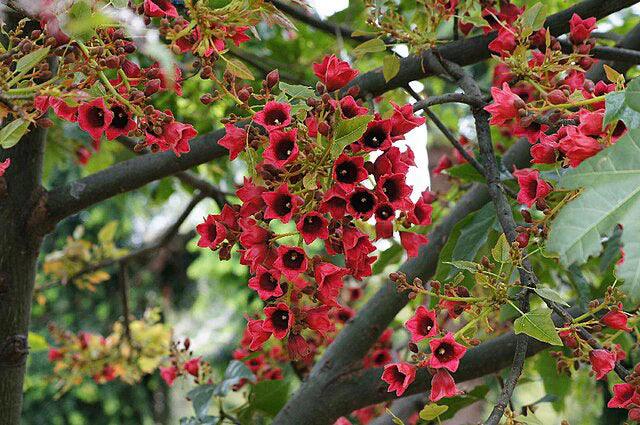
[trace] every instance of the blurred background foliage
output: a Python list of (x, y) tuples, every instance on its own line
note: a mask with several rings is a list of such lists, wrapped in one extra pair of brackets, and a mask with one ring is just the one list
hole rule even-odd
[[(191, 406), (184, 398), (190, 388), (179, 382), (170, 390), (156, 374), (144, 378), (139, 385), (128, 386), (116, 380), (100, 386), (89, 380), (58, 398), (56, 382), (52, 380), (44, 339), (48, 338), (47, 325), (51, 322), (75, 332), (82, 330), (105, 334), (122, 315), (116, 269), (106, 268), (111, 277), (97, 285), (93, 292), (72, 285), (54, 285), (40, 292), (34, 301), (32, 325), (32, 350), (27, 377), (23, 419), (25, 424), (109, 425), (114, 424), (173, 424), (182, 416), (192, 415)], [(203, 355), (222, 375), (241, 336), (245, 321), (242, 315), (258, 310), (262, 303), (247, 286), (248, 274), (235, 255), (230, 262), (220, 262), (214, 253), (195, 247), (194, 228), (203, 216), (219, 211), (213, 200), (204, 199), (181, 227), (181, 234), (168, 246), (130, 264), (132, 315), (140, 317), (147, 307), (161, 307), (164, 321), (172, 326), (175, 338), (190, 337), (196, 355)], [(176, 218), (192, 196), (193, 190), (173, 178), (165, 178), (135, 191), (113, 198), (62, 222), (44, 243), (41, 261), (49, 253), (63, 249), (69, 236), (80, 226), (84, 229), (84, 239), (95, 242), (101, 229), (112, 220), (118, 221), (114, 241), (117, 247), (134, 249), (156, 239)], [(571, 378), (556, 375), (554, 360), (546, 352), (528, 364), (529, 372), (515, 392), (515, 405), (534, 404), (543, 423), (558, 423), (563, 417), (573, 424), (619, 423), (620, 418), (601, 415), (609, 390), (589, 379), (587, 370)], [(249, 65), (257, 78), (264, 75), (262, 68), (279, 68), (284, 81), (316, 83), (310, 65), (326, 54), (335, 53), (347, 58), (355, 44), (296, 22), (297, 32), (261, 25), (257, 29), (261, 39), (245, 43), (238, 55), (250, 55)], [(90, 139), (74, 126), (57, 122), (48, 134), (45, 170), (46, 187), (51, 187), (93, 173), (135, 155), (117, 142), (103, 142), (102, 147), (83, 167), (71, 159), (78, 146), (90, 147)], [(212, 87), (195, 75), (190, 57), (183, 59), (184, 97), (168, 94), (158, 97), (156, 107), (172, 109), (178, 120), (191, 123), (201, 134), (220, 127), (220, 119), (231, 113), (239, 113), (231, 102), (220, 102), (205, 106), (198, 99)], [(598, 295), (611, 280), (614, 258), (593, 260), (581, 270), (574, 269), (564, 272), (552, 261), (537, 256), (541, 281), (565, 283), (565, 297), (583, 302)], [(242, 167), (222, 160), (197, 167), (198, 175), (231, 193), (244, 174)], [(462, 107), (447, 105), (432, 109), (454, 133), (470, 135), (470, 118)], [(362, 0), (350, 0), (347, 7), (326, 19), (356, 29), (367, 30)], [(270, 389), (264, 410), (275, 414), (297, 382), (295, 375), (286, 369), (286, 382)], [(599, 23), (599, 31), (623, 34), (639, 22), (637, 14), (628, 10)], [(414, 87), (424, 95), (435, 95), (454, 90), (453, 86), (440, 79), (431, 78)], [(429, 128), (428, 145), (432, 168), (447, 142), (437, 130)], [(383, 253), (376, 270), (389, 272), (404, 260), (393, 246)], [(487, 242), (470, 255), (480, 257), (497, 238), (495, 223), (485, 222), (479, 233)], [(490, 61), (472, 66), (472, 72), (485, 89), (490, 87), (492, 72)], [(366, 55), (354, 62), (362, 73), (378, 67), (386, 52)], [(405, 92), (396, 91), (384, 95), (385, 102), (378, 104), (382, 112), (389, 108), (388, 101), (408, 102)], [(570, 6), (572, 0), (544, 0), (548, 13)], [(492, 389), (485, 398), (489, 402), (496, 399), (499, 387), (495, 376), (482, 379)], [(444, 251), (444, 261), (453, 251), (465, 229), (463, 225)], [(399, 0), (402, 13), (411, 14), (417, 3), (411, 0)], [(432, 184), (443, 191), (450, 187), (446, 177), (436, 177)], [(373, 278), (367, 284), (367, 297), (377, 289), (380, 278)], [(473, 175), (461, 173), (458, 179), (464, 186), (473, 181)], [(453, 188), (444, 198), (453, 204), (460, 193)], [(410, 315), (408, 309), (396, 318), (395, 324), (400, 326)], [(37, 281), (44, 284), (48, 279), (41, 273)], [(438, 275), (446, 276), (449, 271), (439, 268)], [(615, 238), (609, 244), (615, 253)], [(447, 209), (446, 202), (436, 215)], [(427, 164), (418, 164), (425, 173)]]

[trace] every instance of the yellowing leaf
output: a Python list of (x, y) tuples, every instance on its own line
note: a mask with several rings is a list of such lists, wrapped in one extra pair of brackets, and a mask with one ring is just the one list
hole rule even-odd
[(240, 78), (250, 80), (254, 80), (254, 76), (244, 63), (239, 60), (231, 58), (232, 59), (227, 59), (227, 65), (226, 69), (233, 75)]
[(396, 55), (388, 55), (383, 60), (383, 75), (387, 83), (389, 81), (397, 75), (400, 69), (400, 61)]

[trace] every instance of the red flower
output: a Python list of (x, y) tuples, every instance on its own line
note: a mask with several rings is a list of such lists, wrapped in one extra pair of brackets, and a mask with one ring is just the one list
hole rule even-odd
[(589, 357), (592, 367), (593, 372), (596, 374), (596, 379), (599, 380), (606, 376), (613, 369), (615, 365), (616, 359), (616, 355), (612, 352), (605, 349), (594, 349), (589, 353)]
[(327, 191), (319, 208), (319, 212), (328, 213), (336, 220), (340, 220), (344, 217), (347, 207), (347, 201), (348, 195), (344, 187), (337, 185)]
[(249, 320), (247, 324), (246, 332), (250, 339), (249, 345), (248, 346), (249, 350), (254, 351), (258, 350), (261, 348), (265, 341), (267, 341), (271, 335), (271, 332), (264, 330), (263, 326), (265, 321), (263, 320)]
[(318, 299), (328, 306), (336, 306), (340, 305), (336, 301), (340, 291), (342, 289), (344, 276), (347, 274), (347, 270), (330, 263), (323, 262), (316, 265), (314, 269), (315, 280), (318, 286)]
[(640, 405), (640, 394), (638, 393), (633, 385), (626, 383), (618, 384), (613, 386), (613, 390), (614, 396), (608, 401), (607, 407), (612, 408), (627, 408), (630, 404)]
[(197, 244), (200, 247), (206, 248), (207, 247), (213, 250), (217, 249), (227, 235), (226, 227), (218, 220), (219, 215), (208, 215), (204, 222), (196, 226), (196, 231), (201, 236)]
[(298, 360), (303, 359), (309, 356), (312, 352), (310, 344), (299, 334), (293, 334), (289, 336), (287, 343), (287, 349), (289, 356), (291, 360)]
[(159, 143), (160, 149), (164, 151), (172, 149), (178, 157), (181, 153), (186, 153), (190, 151), (189, 141), (197, 135), (197, 131), (189, 124), (185, 124), (177, 121), (173, 121), (165, 126), (162, 139), (165, 143)]
[(257, 265), (257, 274), (249, 280), (248, 286), (257, 292), (259, 296), (263, 301), (273, 297), (277, 298), (283, 295), (283, 291), (279, 281), (280, 277), (280, 272), (276, 270), (269, 270), (261, 265)]
[(255, 219), (251, 218), (240, 219), (241, 234), (239, 240), (244, 249), (241, 253), (240, 263), (249, 266), (252, 272), (256, 272), (257, 265), (262, 264), (266, 266), (272, 264), (275, 259), (275, 252), (270, 243), (272, 233), (258, 225)]
[(391, 102), (394, 112), (390, 119), (392, 124), (391, 135), (393, 140), (397, 140), (403, 135), (425, 123), (426, 118), (420, 117), (414, 115), (412, 105), (408, 104), (401, 107), (395, 103)]
[(406, 209), (410, 207), (412, 203), (409, 197), (413, 189), (405, 183), (405, 175), (400, 173), (391, 175), (391, 174), (384, 175), (377, 181), (376, 192), (378, 199), (382, 199), (386, 198), (389, 203), (396, 209)]
[(432, 220), (431, 218), (433, 207), (430, 203), (427, 203), (424, 197), (421, 197), (415, 204), (413, 209), (408, 213), (408, 217), (410, 222), (417, 225), (427, 225), (431, 224)]
[(456, 342), (452, 333), (448, 332), (443, 338), (431, 340), (429, 343), (432, 353), (428, 361), (429, 366), (435, 369), (445, 368), (451, 372), (455, 372), (458, 368), (460, 360), (466, 352), (466, 347)]
[(275, 306), (267, 307), (263, 310), (266, 316), (263, 326), (264, 331), (272, 332), (277, 339), (283, 339), (288, 333), (294, 322), (294, 316), (286, 303), (279, 303)]
[(327, 239), (329, 235), (328, 228), (328, 221), (321, 213), (313, 211), (302, 216), (296, 225), (297, 230), (299, 231), (306, 244), (310, 244), (318, 238), (321, 239)]
[(299, 151), (296, 141), (297, 129), (292, 129), (291, 131), (285, 132), (277, 130), (272, 131), (269, 135), (269, 145), (265, 150), (263, 156), (265, 164), (270, 164), (277, 168), (282, 168), (297, 158)]
[(80, 127), (91, 135), (94, 140), (100, 140), (104, 132), (110, 125), (114, 116), (113, 112), (107, 108), (103, 98), (98, 98), (90, 102), (82, 104), (78, 110), (78, 123)]
[(51, 99), (51, 106), (54, 112), (59, 118), (72, 122), (76, 122), (78, 118), (78, 107), (68, 105), (64, 100), (60, 99)]
[(244, 218), (263, 210), (265, 203), (261, 196), (265, 189), (264, 187), (255, 185), (250, 178), (244, 177), (244, 183), (236, 192), (238, 198), (242, 201), (242, 205), (240, 209), (240, 216)]
[(364, 157), (358, 156), (351, 157), (344, 153), (343, 153), (335, 160), (332, 175), (333, 179), (338, 183), (349, 186), (360, 182), (364, 180), (369, 176), (364, 166)]
[(543, 199), (552, 191), (551, 185), (540, 178), (539, 171), (531, 169), (521, 169), (513, 172), (513, 174), (516, 178), (520, 187), (520, 191), (518, 192), (517, 201), (530, 207), (538, 200)]
[(281, 271), (289, 280), (294, 280), (307, 269), (308, 261), (305, 252), (302, 248), (292, 246), (280, 245), (277, 250), (277, 258), (274, 264), (274, 267)]
[(266, 209), (264, 213), (264, 219), (278, 219), (283, 223), (288, 223), (297, 211), (299, 206), (303, 204), (303, 200), (298, 196), (294, 195), (289, 192), (288, 185), (285, 183), (276, 190), (271, 192), (265, 192), (261, 195), (266, 205)]
[(379, 203), (376, 208), (375, 212), (376, 224), (375, 226), (376, 230), (376, 238), (379, 239), (384, 238), (388, 238), (392, 237), (393, 233), (393, 222), (395, 219), (395, 211), (392, 205), (386, 202), (384, 203)]
[(593, 156), (599, 152), (602, 148), (598, 140), (585, 135), (578, 131), (576, 127), (569, 127), (567, 130), (567, 135), (559, 141), (559, 145), (560, 151), (565, 154), (571, 167), (576, 167), (584, 160)]
[(392, 147), (392, 142), (391, 135), (392, 123), (390, 119), (376, 119), (367, 124), (367, 129), (359, 141), (360, 144), (365, 151), (370, 151), (381, 150), (385, 151)]
[(352, 69), (348, 63), (339, 59), (334, 55), (328, 55), (323, 58), (322, 63), (313, 63), (313, 69), (315, 74), (326, 87), (329, 92), (342, 88), (358, 75), (358, 70)]
[(571, 18), (569, 23), (570, 25), (570, 33), (569, 37), (570, 41), (574, 44), (580, 44), (586, 41), (590, 36), (592, 31), (596, 29), (596, 17), (591, 17), (583, 20), (580, 16), (574, 13)]
[(176, 9), (173, 5), (171, 0), (144, 0), (144, 12), (147, 16), (152, 17), (171, 17), (176, 18), (178, 17), (178, 13)]
[(377, 158), (374, 163), (374, 175), (377, 177), (387, 174), (406, 173), (409, 169), (409, 167), (415, 165), (413, 151), (408, 147), (405, 152), (401, 152), (397, 147), (393, 146)]
[(462, 393), (456, 386), (453, 378), (447, 370), (439, 369), (434, 373), (431, 383), (430, 401), (435, 402), (443, 398), (456, 396)]
[(161, 378), (165, 381), (168, 386), (172, 386), (177, 376), (177, 369), (174, 365), (169, 367), (160, 367), (159, 369)]
[(600, 136), (604, 134), (603, 129), (604, 109), (600, 109), (593, 112), (583, 108), (579, 112), (579, 119), (580, 123), (578, 127), (578, 131), (583, 134), (590, 136)]
[(633, 330), (628, 327), (627, 323), (628, 319), (626, 314), (622, 311), (618, 310), (611, 310), (600, 319), (601, 323), (613, 329), (622, 330), (626, 332), (630, 332)]
[(232, 40), (237, 47), (241, 44), (245, 42), (250, 40), (250, 37), (244, 33), (250, 28), (247, 26), (238, 26), (227, 32), (227, 36), (232, 39)]
[(131, 118), (126, 109), (121, 105), (115, 104), (110, 109), (113, 114), (113, 118), (106, 130), (106, 136), (108, 140), (112, 140), (122, 135), (127, 135), (136, 128), (136, 123)]
[(335, 325), (329, 317), (329, 313), (331, 310), (331, 306), (322, 306), (318, 307), (306, 307), (304, 310), (304, 319), (309, 327), (322, 335), (335, 330)]
[(64, 354), (59, 350), (55, 348), (50, 348), (48, 354), (48, 362), (52, 362), (63, 359), (64, 358)]
[(428, 243), (428, 239), (426, 235), (410, 232), (399, 232), (402, 246), (406, 251), (409, 257), (417, 257), (420, 246)]
[(376, 197), (372, 191), (364, 187), (356, 187), (349, 195), (347, 205), (347, 212), (356, 218), (360, 218), (367, 221), (374, 213), (377, 201)]
[(434, 175), (441, 175), (444, 170), (451, 168), (453, 164), (451, 160), (448, 156), (444, 155), (442, 155), (439, 160), (436, 167), (433, 171)]
[(384, 368), (384, 371), (381, 379), (389, 384), (388, 392), (393, 392), (394, 390), (399, 398), (406, 390), (411, 383), (415, 380), (416, 370), (415, 366), (407, 363), (395, 363), (391, 364), (387, 364)]
[(532, 146), (530, 151), (531, 153), (533, 163), (544, 164), (554, 164), (557, 160), (557, 154), (558, 144), (556, 140), (556, 137), (543, 135), (540, 140), (540, 142)]
[(287, 103), (283, 103), (272, 101), (267, 102), (262, 110), (255, 114), (254, 121), (262, 126), (269, 132), (281, 129), (287, 126), (291, 123), (291, 105)]
[(8, 158), (1, 162), (0, 163), (0, 177), (2, 177), (5, 173), (6, 171), (9, 167), (11, 163), (11, 159), (9, 158)]
[(435, 311), (429, 311), (426, 307), (421, 305), (416, 310), (414, 316), (405, 323), (405, 327), (411, 334), (411, 341), (415, 343), (427, 338), (435, 336), (438, 331), (436, 315)]
[(633, 408), (629, 410), (628, 415), (628, 419), (631, 421), (640, 422), (640, 408)]
[(494, 103), (485, 107), (484, 109), (491, 114), (490, 124), (500, 126), (511, 120), (519, 117), (519, 110), (526, 106), (525, 102), (517, 95), (513, 93), (507, 83), (503, 83), (502, 90), (496, 87), (491, 87), (491, 92), (494, 102)]
[(365, 358), (365, 367), (383, 367), (388, 364), (393, 360), (391, 355), (388, 349), (377, 349), (369, 356)]
[(183, 367), (189, 374), (197, 378), (199, 374), (200, 364), (202, 357), (197, 357), (191, 359), (184, 363)]
[(368, 114), (369, 111), (368, 108), (360, 105), (357, 102), (352, 96), (345, 96), (338, 101), (332, 100), (332, 105), (339, 107), (342, 117), (346, 119), (354, 118), (354, 117)]
[(517, 46), (517, 44), (513, 29), (506, 27), (501, 27), (496, 38), (488, 45), (489, 49), (494, 52), (499, 54), (502, 58), (509, 56), (514, 51)]

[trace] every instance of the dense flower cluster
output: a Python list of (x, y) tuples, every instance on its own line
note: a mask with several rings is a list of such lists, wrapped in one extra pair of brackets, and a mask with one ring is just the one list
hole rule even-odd
[[(425, 226), (431, 223), (431, 206), (424, 196), (414, 203), (410, 197), (412, 190), (406, 183), (406, 173), (413, 164), (413, 153), (409, 148), (403, 151), (395, 145), (405, 134), (423, 123), (425, 119), (414, 116), (410, 105), (400, 106), (394, 104), (392, 114), (387, 118), (373, 114), (350, 95), (331, 95), (325, 91), (340, 89), (356, 76), (357, 71), (333, 55), (313, 66), (320, 80), (321, 97), (312, 94), (297, 102), (284, 91), (278, 96), (266, 96), (264, 107), (253, 115), (250, 123), (226, 123), (226, 134), (219, 143), (229, 149), (231, 160), (242, 154), (253, 171), (236, 193), (242, 204), (237, 206), (226, 205), (219, 214), (210, 215), (197, 228), (200, 238), (198, 245), (218, 251), (221, 259), (229, 258), (232, 247), (238, 244), (241, 264), (248, 265), (253, 277), (247, 283), (266, 304), (262, 317), (249, 320), (242, 347), (250, 351), (259, 350), (270, 337), (286, 342), (286, 352), (291, 359), (304, 359), (313, 355), (326, 337), (334, 331), (335, 312), (342, 309), (338, 298), (348, 275), (357, 280), (371, 275), (376, 239), (391, 238), (397, 230), (401, 242), (410, 256), (415, 256), (419, 246), (428, 241), (425, 235), (411, 231), (416, 226)], [(375, 162), (368, 157), (375, 152)]]

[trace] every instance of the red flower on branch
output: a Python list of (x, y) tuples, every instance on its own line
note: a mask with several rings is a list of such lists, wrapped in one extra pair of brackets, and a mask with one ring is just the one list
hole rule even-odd
[(82, 104), (78, 109), (78, 123), (81, 129), (89, 133), (94, 140), (100, 140), (106, 129), (110, 126), (114, 116), (114, 114), (106, 105), (103, 98), (98, 98), (90, 102)]
[(605, 377), (609, 372), (613, 370), (616, 362), (616, 357), (615, 353), (605, 349), (594, 349), (589, 353), (589, 357), (593, 371), (596, 375), (596, 379), (599, 380)]
[(348, 63), (339, 59), (334, 55), (329, 55), (324, 57), (321, 63), (313, 63), (313, 69), (314, 73), (330, 92), (342, 88), (358, 75), (358, 70), (352, 69)]
[(520, 187), (517, 197), (517, 201), (528, 206), (526, 207), (530, 207), (537, 201), (543, 199), (553, 190), (552, 186), (541, 178), (538, 170), (528, 169), (521, 169), (513, 172), (514, 178), (515, 176)]
[(431, 383), (431, 389), (429, 398), (431, 402), (436, 402), (443, 398), (453, 397), (463, 393), (456, 386), (454, 379), (448, 371), (444, 369), (438, 369), (433, 376)]
[(290, 221), (293, 215), (297, 212), (299, 207), (303, 204), (303, 200), (299, 196), (291, 194), (289, 191), (288, 185), (285, 183), (273, 192), (265, 192), (261, 195), (266, 205), (266, 209), (264, 213), (264, 219), (277, 219), (286, 224)]
[(448, 332), (443, 338), (431, 340), (429, 343), (432, 353), (428, 361), (428, 366), (437, 369), (445, 368), (451, 372), (455, 372), (458, 368), (460, 360), (465, 354), (467, 349), (463, 345), (456, 342), (452, 333)]
[(294, 316), (288, 305), (284, 303), (279, 303), (275, 306), (266, 307), (264, 311), (266, 318), (263, 324), (262, 330), (273, 333), (274, 337), (278, 339), (282, 339), (286, 336), (293, 325), (294, 321)]
[(264, 108), (254, 115), (254, 122), (262, 126), (269, 132), (281, 129), (287, 126), (291, 123), (291, 105), (287, 103), (283, 103), (274, 101), (270, 101), (265, 104)]
[(411, 333), (411, 341), (415, 343), (427, 338), (435, 336), (438, 332), (437, 320), (435, 311), (428, 310), (426, 307), (421, 305), (416, 310), (414, 316), (405, 323), (405, 328)]
[(389, 384), (387, 392), (393, 392), (394, 390), (399, 398), (406, 390), (411, 383), (415, 380), (416, 372), (416, 367), (408, 363), (395, 363), (391, 364), (388, 364), (384, 367), (384, 371), (382, 375), (382, 379)]
[(257, 292), (259, 296), (262, 300), (267, 300), (271, 298), (276, 298), (282, 296), (284, 293), (280, 283), (280, 272), (276, 270), (269, 270), (261, 265), (258, 265), (257, 270), (257, 274), (249, 280), (248, 286)]

